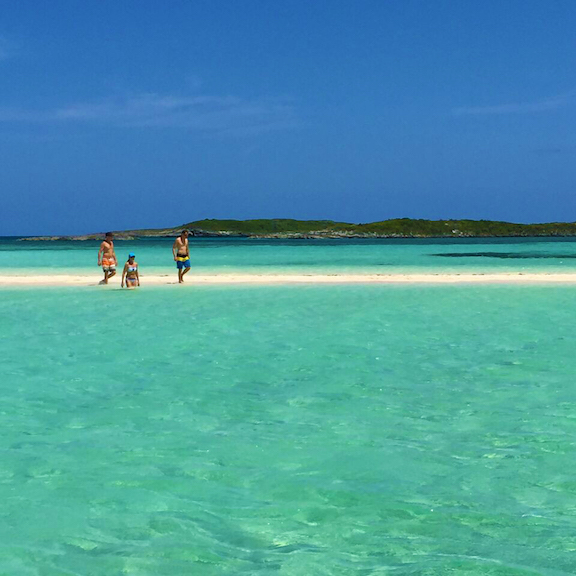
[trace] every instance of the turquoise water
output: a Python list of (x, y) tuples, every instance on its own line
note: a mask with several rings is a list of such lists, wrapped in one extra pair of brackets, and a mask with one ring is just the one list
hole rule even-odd
[(576, 428), (575, 348), (576, 294), (574, 287), (490, 286), (322, 286), (221, 288), (172, 286), (126, 291), (94, 288), (0, 290), (0, 377), (2, 432), (0, 439), (0, 574), (55, 576), (256, 575), (566, 575), (575, 573), (576, 487), (573, 470)]
[[(564, 238), (473, 239), (353, 240), (296, 240), (214, 239), (190, 238), (193, 271), (201, 273), (231, 273), (236, 272), (263, 273), (392, 273), (434, 271), (456, 272), (525, 271), (576, 272), (576, 239)], [(79, 272), (101, 274), (96, 265), (99, 242), (22, 242), (0, 238), (0, 273), (62, 273)], [(126, 261), (129, 251), (136, 252), (142, 275), (174, 271), (174, 264), (171, 251), (172, 239), (163, 239), (116, 242), (116, 251), (120, 263)]]

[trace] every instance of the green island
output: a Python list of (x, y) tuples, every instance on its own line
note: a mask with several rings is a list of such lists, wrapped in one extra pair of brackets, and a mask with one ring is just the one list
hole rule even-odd
[[(172, 237), (178, 235), (182, 229), (189, 229), (195, 236), (216, 237), (233, 237), (301, 239), (344, 238), (392, 238), (501, 237), (570, 236), (576, 236), (576, 222), (524, 224), (485, 220), (433, 220), (401, 218), (368, 223), (349, 223), (326, 220), (264, 219), (242, 220), (229, 220), (207, 219), (189, 222), (170, 228), (113, 231), (118, 239), (127, 239), (151, 237)], [(23, 238), (23, 240), (93, 240), (101, 237), (102, 233), (75, 236), (47, 236)]]

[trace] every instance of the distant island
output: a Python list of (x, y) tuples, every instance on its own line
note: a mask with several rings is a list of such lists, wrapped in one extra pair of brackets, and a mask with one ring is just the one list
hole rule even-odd
[[(563, 223), (520, 224), (499, 221), (479, 220), (432, 220), (401, 218), (368, 223), (357, 224), (324, 220), (265, 219), (245, 220), (227, 220), (207, 219), (190, 222), (171, 228), (115, 231), (116, 239), (172, 237), (178, 235), (182, 229), (188, 229), (197, 237), (238, 237), (261, 238), (296, 239), (376, 238), (423, 238), (494, 237), (556, 237), (576, 236), (576, 223)], [(27, 241), (65, 240), (76, 241), (94, 240), (102, 237), (102, 233), (74, 236), (46, 236), (21, 238)]]

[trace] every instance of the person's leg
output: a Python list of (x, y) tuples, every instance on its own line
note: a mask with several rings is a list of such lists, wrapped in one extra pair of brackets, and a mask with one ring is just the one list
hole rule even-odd
[(104, 271), (104, 278), (103, 283), (106, 284), (108, 283), (109, 273), (109, 272), (108, 268), (105, 268)]
[[(108, 272), (108, 280), (113, 277), (116, 273), (116, 271), (117, 270), (113, 269)], [(107, 280), (106, 283), (108, 283)]]
[(190, 261), (189, 259), (185, 261), (180, 263), (179, 263), (181, 268), (180, 281), (182, 284), (184, 281), (184, 276), (190, 269)]

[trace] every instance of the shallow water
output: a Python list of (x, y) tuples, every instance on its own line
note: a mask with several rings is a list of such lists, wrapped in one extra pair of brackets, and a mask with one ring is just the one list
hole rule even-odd
[(0, 440), (0, 575), (235, 575), (240, 574), (323, 575), (574, 574), (576, 489), (573, 470), (576, 428), (575, 348), (576, 292), (572, 287), (486, 286), (376, 286), (204, 288), (170, 286), (132, 291), (93, 288), (0, 290), (0, 378), (2, 433)]
[[(207, 238), (190, 238), (192, 268), (199, 273), (257, 273), (261, 274), (288, 273), (375, 273), (386, 274), (434, 271), (439, 272), (576, 272), (576, 238), (446, 239), (316, 240), (276, 240)], [(65, 274), (82, 272), (100, 274), (97, 264), (98, 242), (24, 242), (0, 238), (0, 273), (32, 274), (36, 273)], [(120, 266), (125, 262), (130, 251), (135, 251), (142, 275), (176, 272), (171, 252), (172, 238), (116, 241), (116, 250)]]

